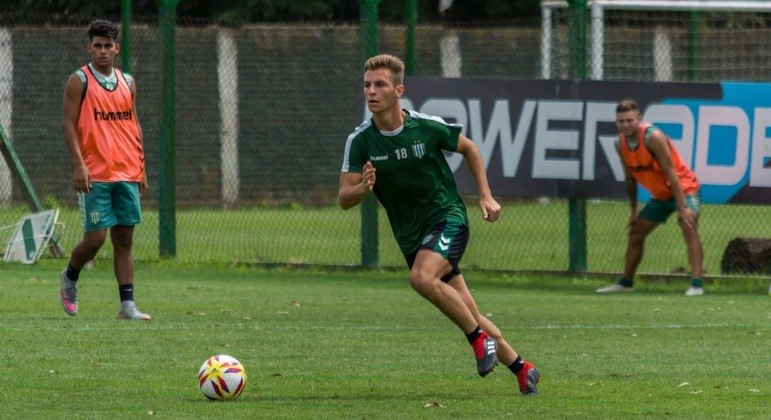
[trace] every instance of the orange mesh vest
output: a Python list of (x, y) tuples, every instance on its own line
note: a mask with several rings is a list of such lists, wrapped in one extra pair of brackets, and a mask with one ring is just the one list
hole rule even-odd
[(135, 182), (141, 181), (144, 168), (144, 155), (130, 89), (120, 71), (116, 69), (117, 83), (115, 90), (109, 91), (100, 84), (87, 65), (81, 68), (86, 76), (86, 91), (81, 105), (77, 128), (79, 144), (82, 156), (93, 181), (100, 182), (126, 181)]
[[(645, 141), (645, 130), (652, 125), (644, 122), (639, 128), (638, 137), (638, 148), (632, 152), (627, 145), (627, 140), (623, 134), (620, 135), (620, 142), (621, 152), (625, 164), (635, 180), (648, 190), (653, 198), (660, 200), (672, 200), (673, 195), (666, 176), (662, 171), (658, 162), (647, 148)], [(699, 188), (699, 184), (694, 173), (684, 164), (679, 154), (670, 139), (667, 136), (667, 142), (674, 171), (678, 178), (684, 194), (688, 195), (696, 193)]]

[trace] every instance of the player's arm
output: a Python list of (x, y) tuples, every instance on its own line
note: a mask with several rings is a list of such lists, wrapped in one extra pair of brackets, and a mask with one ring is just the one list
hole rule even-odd
[(686, 206), (685, 196), (674, 168), (670, 153), (668, 140), (663, 133), (659, 131), (653, 131), (650, 135), (646, 144), (648, 148), (658, 162), (661, 170), (664, 174), (674, 197), (677, 207), (678, 219), (687, 226), (693, 225), (696, 214)]
[[(137, 92), (137, 83), (136, 79), (132, 77), (132, 82), (129, 88), (131, 92), (132, 98), (132, 105), (134, 113), (134, 117), (136, 122), (139, 135), (139, 141), (142, 146), (143, 155), (145, 148), (144, 147), (143, 134), (141, 126), (138, 119), (138, 113), (136, 104)], [(146, 174), (146, 168), (145, 161), (143, 156), (143, 167), (142, 180), (139, 184), (139, 189), (140, 197), (144, 197), (149, 187)]]
[(343, 172), (340, 177), (339, 186), (338, 202), (341, 208), (347, 210), (357, 205), (373, 190), (376, 178), (376, 169), (369, 160), (363, 167), (362, 173), (350, 172)]
[(84, 93), (85, 87), (77, 75), (71, 74), (66, 83), (63, 102), (63, 120), (62, 120), (65, 143), (72, 162), (74, 172), (73, 181), (73, 185), (77, 192), (88, 192), (90, 187), (90, 174), (86, 166), (81, 153), (78, 140), (77, 129), (77, 125), (80, 113), (81, 101)]
[(638, 190), (636, 181), (632, 175), (625, 161), (621, 152), (620, 144), (620, 140), (615, 143), (617, 153), (618, 153), (624, 174), (625, 178), (625, 191), (629, 199), (632, 215), (636, 215), (637, 211), (637, 192)]
[(501, 207), (497, 201), (493, 198), (489, 186), (482, 156), (474, 142), (462, 134), (459, 136), (457, 152), (462, 154), (470, 172), (475, 182), (479, 196), (479, 205), (484, 219), (490, 222), (496, 221), (500, 215)]
[(637, 194), (638, 190), (637, 183), (627, 165), (621, 152), (620, 139), (616, 143), (616, 148), (623, 168), (625, 179), (625, 191), (629, 199), (631, 211), (628, 220), (627, 227), (631, 228), (635, 224), (637, 223), (638, 212), (637, 207), (638, 203), (637, 198)]

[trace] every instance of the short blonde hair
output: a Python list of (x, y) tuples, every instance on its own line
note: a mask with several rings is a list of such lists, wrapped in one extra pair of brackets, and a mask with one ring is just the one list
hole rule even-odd
[(622, 99), (617, 105), (616, 109), (616, 113), (621, 113), (629, 111), (639, 111), (639, 107), (636, 101), (632, 99)]
[(381, 54), (372, 57), (367, 60), (364, 67), (365, 72), (380, 69), (388, 69), (392, 74), (392, 80), (396, 86), (403, 84), (405, 66), (402, 60), (395, 56), (387, 54)]

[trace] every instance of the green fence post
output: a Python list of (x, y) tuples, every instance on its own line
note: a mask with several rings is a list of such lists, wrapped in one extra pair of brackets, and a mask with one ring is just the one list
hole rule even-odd
[(405, 71), (406, 75), (415, 75), (416, 55), (416, 48), (415, 50), (416, 38), (417, 12), (417, 0), (407, 0), (406, 5), (406, 21), (407, 25), (406, 44)]
[[(4, 126), (0, 125), (0, 154), (5, 158), (7, 165), (15, 176), (19, 179), (23, 187), (26, 192), (30, 207), (37, 212), (41, 212), (45, 210), (42, 202), (37, 194), (27, 173), (13, 146), (10, 139), (5, 130)], [(60, 244), (61, 237), (58, 233), (54, 233), (51, 238), (52, 245), (50, 249), (53, 255), (57, 257), (64, 257), (65, 253), (63, 248)]]
[(120, 46), (120, 49), (122, 64), (121, 70), (126, 73), (131, 73), (131, 67), (130, 55), (131, 45), (130, 37), (131, 21), (131, 0), (122, 0), (121, 3), (122, 38)]
[(176, 257), (176, 240), (175, 147), (175, 126), (176, 122), (175, 105), (175, 48), (176, 8), (179, 0), (157, 0), (159, 4), (159, 27), (163, 55), (161, 99), (162, 111), (159, 134), (159, 160), (160, 164), (159, 185), (159, 254), (162, 257)]
[[(586, 0), (568, 0), (569, 12), (568, 16), (569, 22), (569, 39), (570, 45), (569, 52), (570, 56), (569, 65), (569, 72), (572, 79), (584, 79), (586, 75), (586, 27), (587, 5)], [(587, 271), (587, 221), (586, 200), (570, 198), (569, 203), (569, 271), (579, 273)]]
[(10, 139), (6, 133), (4, 127), (0, 124), (0, 153), (5, 159), (8, 166), (11, 170), (18, 178), (26, 192), (30, 206), (34, 211), (39, 212), (44, 210), (42, 202), (38, 196), (25, 169), (20, 160)]
[[(376, 196), (370, 194), (361, 202), (361, 262), (363, 266), (373, 267), (377, 266), (379, 262), (378, 227), (378, 212)], [(363, 62), (370, 57), (377, 54), (378, 28), (378, 5), (381, 0), (362, 0), (361, 17), (361, 38)]]

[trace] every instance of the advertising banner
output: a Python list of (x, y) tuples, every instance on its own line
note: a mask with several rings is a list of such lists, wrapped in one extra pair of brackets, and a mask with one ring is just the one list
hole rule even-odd
[[(475, 141), (482, 154), (493, 193), (498, 196), (532, 197), (545, 196), (572, 198), (625, 198), (623, 169), (614, 145), (618, 137), (615, 125), (615, 106), (620, 99), (635, 98), (643, 112), (643, 118), (665, 131), (674, 143), (686, 164), (695, 171), (702, 186), (702, 200), (707, 203), (771, 203), (771, 84), (730, 82), (709, 84), (686, 83), (530, 80), (464, 79), (407, 77), (402, 107), (443, 118), (448, 122), (463, 124), (463, 134)], [(461, 192), (472, 194), (477, 190), (460, 154), (447, 154), (448, 161), (456, 175)], [(640, 200), (648, 199), (647, 192), (641, 189)]]

